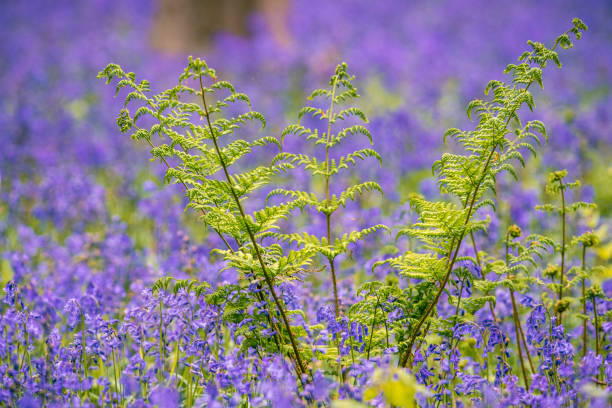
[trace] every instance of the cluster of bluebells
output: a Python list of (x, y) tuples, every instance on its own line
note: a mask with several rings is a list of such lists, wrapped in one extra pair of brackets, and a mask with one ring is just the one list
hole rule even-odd
[[(33, 1), (1, 4), (0, 29), (6, 34), (0, 46), (2, 148), (0, 152), (0, 277), (4, 289), (0, 309), (0, 405), (25, 407), (164, 406), (328, 406), (337, 400), (354, 400), (382, 407), (388, 403), (381, 393), (368, 395), (369, 390), (378, 389), (380, 372), (393, 372), (398, 351), (393, 339), (373, 337), (372, 322), (334, 316), (330, 281), (294, 281), (281, 284), (282, 301), (291, 310), (304, 311), (291, 316), (294, 326), (301, 328), (300, 342), (309, 346), (311, 375), (297, 382), (291, 360), (255, 347), (240, 347), (269, 311), (263, 303), (252, 303), (235, 323), (223, 322), (230, 303), (208, 303), (207, 294), (239, 277), (209, 249), (221, 246), (217, 235), (204, 233), (201, 224), (184, 211), (178, 186), (163, 187), (151, 181), (161, 169), (152, 167), (116, 129), (110, 94), (92, 77), (110, 59), (135, 68), (161, 81), (179, 71), (184, 59), (158, 54), (145, 40), (155, 9), (150, 1), (37, 2)], [(540, 103), (551, 137), (538, 166), (568, 168), (572, 175), (600, 183), (598, 161), (585, 160), (610, 147), (611, 118), (610, 111), (610, 4), (602, 0), (577, 5), (568, 0), (549, 5), (524, 1), (493, 5), (481, 0), (441, 5), (406, 2), (290, 1), (288, 44), (278, 43), (260, 15), (251, 19), (252, 36), (245, 38), (220, 34), (208, 59), (230, 78), (243, 78), (241, 85), (271, 121), (273, 130), (279, 129), (305, 91), (321, 83), (337, 60), (346, 59), (362, 82), (364, 109), (373, 109), (371, 127), (385, 166), (363, 167), (381, 184), (390, 208), (350, 204), (335, 226), (339, 232), (371, 225), (373, 219), (389, 225), (410, 222), (410, 208), (402, 203), (407, 189), (419, 189), (426, 195), (437, 194), (423, 175), (440, 151), (440, 134), (448, 124), (461, 122), (466, 97), (479, 93), (483, 78), (496, 76), (502, 63), (512, 59), (525, 39), (547, 37), (576, 13), (597, 29), (551, 81), (559, 85), (545, 92), (556, 104)], [(602, 295), (586, 303), (589, 350), (582, 349), (582, 321), (555, 316), (537, 284), (518, 294), (526, 344), (533, 361), (529, 387), (524, 385), (517, 360), (511, 299), (507, 289), (496, 288), (495, 316), (484, 306), (470, 323), (462, 321), (416, 349), (411, 374), (416, 380), (417, 400), (421, 406), (609, 406), (612, 380), (611, 280), (601, 282)], [(553, 217), (536, 216), (533, 207), (542, 199), (543, 171), (513, 184), (500, 178), (498, 211), (490, 213), (489, 234), (476, 237), (483, 250), (500, 253), (504, 230), (511, 221), (530, 231), (556, 231), (559, 227)], [(373, 252), (394, 240), (383, 235), (359, 243), (339, 257), (338, 295), (345, 310), (364, 299), (355, 289), (372, 274), (379, 280), (393, 281), (393, 272), (383, 267), (372, 270)], [(212, 286), (203, 292), (152, 290), (153, 283), (164, 275), (206, 281)], [(410, 312), (390, 295), (378, 308), (390, 331), (407, 320)], [(438, 306), (438, 315), (453, 316), (457, 307), (452, 300), (473, 290), (457, 276)], [(571, 225), (580, 234), (597, 219), (603, 231), (612, 221), (603, 202), (601, 214), (585, 214)], [(600, 185), (576, 191), (574, 199), (608, 200)], [(553, 282), (542, 264), (534, 273), (543, 285)], [(294, 137), (285, 146), (292, 152), (305, 148)], [(276, 331), (268, 326), (260, 334), (271, 343)], [(318, 221), (306, 226), (317, 235), (326, 226)], [(231, 296), (247, 296), (261, 289), (251, 286)], [(487, 13), (506, 16), (503, 25), (488, 17)], [(596, 261), (604, 264), (610, 257), (602, 250)], [(569, 259), (569, 266), (580, 267), (579, 256)], [(596, 328), (591, 316), (601, 317)], [(466, 264), (478, 274), (481, 268)]]

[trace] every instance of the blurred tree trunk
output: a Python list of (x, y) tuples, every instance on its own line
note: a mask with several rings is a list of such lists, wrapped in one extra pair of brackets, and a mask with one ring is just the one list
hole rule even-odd
[(223, 30), (239, 35), (248, 35), (248, 18), (252, 12), (257, 11), (263, 14), (273, 34), (282, 45), (290, 44), (290, 38), (286, 20), (288, 5), (288, 0), (158, 0), (157, 10), (152, 28), (151, 39), (154, 46), (159, 49), (168, 52), (190, 52), (201, 49), (209, 44), (211, 34)]

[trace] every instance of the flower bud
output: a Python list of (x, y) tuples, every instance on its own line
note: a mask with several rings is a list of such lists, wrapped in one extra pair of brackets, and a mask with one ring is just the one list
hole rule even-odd
[(588, 299), (603, 298), (605, 297), (603, 292), (599, 284), (594, 284), (592, 287), (588, 288), (586, 292), (586, 296)]
[(569, 309), (569, 305), (570, 305), (569, 301), (566, 299), (560, 299), (562, 300), (558, 300), (555, 306), (555, 309), (558, 315), (564, 312)]
[(550, 265), (550, 264), (543, 270), (543, 274), (546, 278), (547, 277), (554, 279), (558, 273), (560, 269), (558, 265)]
[(598, 238), (593, 232), (589, 231), (590, 232), (585, 233), (583, 243), (585, 247), (589, 247), (596, 246), (600, 243)]
[(508, 228), (508, 235), (512, 238), (516, 238), (520, 237), (522, 232), (520, 227), (518, 227), (515, 223)]
[(560, 170), (562, 171), (557, 171), (550, 173), (549, 177), (549, 181), (550, 183), (555, 182), (561, 182), (563, 178), (567, 176), (567, 170)]

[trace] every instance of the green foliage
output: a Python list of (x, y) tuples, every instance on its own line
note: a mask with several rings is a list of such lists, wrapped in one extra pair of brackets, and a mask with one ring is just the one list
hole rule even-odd
[[(249, 171), (230, 174), (226, 180), (213, 177), (251, 153), (253, 148), (271, 145), (280, 146), (280, 141), (273, 137), (267, 136), (251, 141), (238, 139), (216, 149), (217, 142), (228, 138), (249, 121), (258, 121), (265, 127), (265, 118), (259, 113), (252, 110), (249, 98), (245, 95), (237, 92), (229, 82), (216, 80), (215, 71), (207, 66), (203, 60), (190, 58), (188, 66), (180, 77), (178, 85), (156, 95), (150, 95), (148, 81), (136, 82), (135, 74), (125, 72), (116, 64), (110, 64), (98, 75), (110, 81), (118, 77), (117, 92), (124, 88), (132, 89), (125, 99), (125, 105), (118, 117), (118, 125), (123, 133), (132, 132), (132, 138), (146, 141), (152, 146), (151, 154), (167, 165), (165, 181), (179, 183), (185, 186), (185, 193), (189, 200), (188, 206), (201, 212), (203, 221), (214, 229), (235, 239), (241, 244), (249, 240), (243, 224), (247, 222), (255, 231), (264, 231), (274, 228), (274, 220), (283, 216), (283, 209), (278, 209), (271, 218), (270, 211), (242, 218), (234, 196), (243, 201), (252, 192), (268, 183), (273, 175), (286, 171), (288, 165), (259, 166)], [(245, 105), (246, 111), (234, 117), (226, 118), (222, 116), (226, 108), (240, 101)], [(208, 95), (219, 98), (214, 104), (199, 106), (193, 98), (204, 98)], [(150, 127), (140, 127), (139, 124), (146, 115), (156, 120)], [(129, 106), (135, 102), (139, 102), (134, 115), (130, 115)], [(155, 144), (153, 136), (159, 136), (168, 143)], [(214, 82), (208, 87), (204, 87), (202, 80), (208, 78)], [(220, 115), (215, 120), (212, 115)]]
[[(375, 158), (382, 163), (381, 157), (374, 149), (366, 148), (356, 150), (337, 159), (330, 158), (334, 147), (345, 141), (348, 137), (360, 135), (365, 136), (372, 145), (372, 137), (367, 128), (358, 124), (336, 129), (337, 123), (352, 117), (367, 123), (366, 115), (358, 108), (351, 106), (335, 111), (337, 107), (359, 97), (357, 90), (352, 83), (355, 77), (348, 74), (346, 62), (338, 65), (330, 80), (330, 89), (317, 89), (310, 95), (309, 100), (320, 97), (329, 100), (329, 107), (327, 111), (311, 106), (303, 107), (298, 114), (298, 123), (290, 125), (282, 132), (282, 139), (288, 135), (304, 137), (316, 147), (321, 146), (325, 151), (325, 159), (321, 160), (312, 155), (286, 152), (279, 153), (272, 162), (276, 165), (283, 163), (288, 165), (301, 167), (313, 177), (322, 177), (325, 182), (324, 198), (315, 193), (297, 190), (276, 189), (269, 193), (268, 199), (277, 196), (292, 199), (286, 206), (303, 209), (307, 207), (315, 208), (316, 212), (325, 216), (327, 227), (327, 237), (318, 237), (305, 233), (295, 234), (278, 233), (272, 234), (279, 240), (297, 245), (300, 250), (321, 254), (328, 260), (333, 283), (336, 315), (340, 312), (336, 290), (335, 259), (338, 255), (348, 251), (348, 246), (379, 230), (388, 230), (386, 226), (380, 224), (357, 231), (353, 231), (334, 238), (332, 234), (332, 217), (341, 207), (345, 207), (348, 201), (354, 201), (365, 192), (376, 191), (382, 195), (382, 189), (378, 183), (369, 181), (347, 186), (339, 195), (329, 193), (334, 181), (334, 177), (341, 171), (357, 166), (357, 160), (364, 160), (368, 158)], [(300, 123), (304, 116), (309, 116), (322, 121), (327, 125), (327, 132), (321, 133), (304, 126)]]
[[(537, 147), (548, 138), (544, 124), (538, 120), (521, 122), (521, 108), (536, 109), (530, 89), (534, 83), (543, 88), (543, 70), (550, 61), (561, 67), (556, 47), (572, 48), (572, 37), (578, 39), (586, 28), (577, 18), (570, 30), (558, 37), (551, 48), (529, 40), (530, 49), (521, 55), (517, 64), (509, 64), (504, 71), (511, 78), (506, 82), (495, 80), (486, 84), (484, 98), (470, 101), (465, 114), (476, 122), (473, 130), (448, 129), (444, 134), (444, 141), (451, 138), (459, 151), (442, 155), (431, 167), (444, 200), (430, 201), (419, 195), (411, 195), (408, 202), (417, 222), (396, 229), (396, 239), (408, 238), (411, 250), (392, 249), (395, 256), (375, 263), (373, 268), (390, 267), (405, 281), (367, 282), (360, 287), (355, 304), (342, 308), (337, 294), (336, 259), (367, 236), (389, 228), (380, 224), (340, 234), (333, 230), (333, 221), (349, 203), (370, 192), (384, 193), (378, 182), (360, 180), (349, 185), (337, 186), (339, 173), (353, 171), (361, 161), (372, 158), (382, 163), (382, 157), (372, 148), (360, 148), (334, 159), (335, 148), (351, 138), (362, 137), (373, 144), (365, 113), (349, 103), (360, 96), (345, 63), (338, 65), (326, 89), (315, 89), (308, 99), (326, 99), (329, 103), (327, 110), (308, 105), (299, 110), (297, 122), (286, 127), (279, 137), (265, 136), (247, 140), (236, 137), (250, 121), (265, 126), (265, 116), (253, 110), (248, 96), (238, 92), (230, 82), (217, 80), (216, 73), (203, 60), (191, 58), (177, 85), (154, 95), (147, 80), (136, 82), (136, 75), (110, 63), (98, 76), (116, 84), (117, 94), (127, 90), (124, 106), (117, 118), (118, 129), (150, 145), (152, 158), (166, 165), (165, 182), (182, 184), (189, 207), (199, 213), (204, 224), (220, 237), (225, 246), (214, 250), (224, 258), (226, 267), (240, 272), (241, 281), (212, 288), (205, 282), (164, 277), (153, 284), (153, 292), (183, 294), (204, 299), (226, 324), (239, 325), (235, 333), (244, 339), (241, 348), (246, 354), (250, 348), (283, 354), (292, 360), (299, 379), (307, 378), (311, 370), (305, 362), (319, 357), (327, 370), (337, 370), (342, 378), (344, 365), (398, 348), (400, 366), (411, 364), (416, 342), (425, 341), (430, 333), (451, 337), (450, 347), (469, 347), (453, 340), (455, 327), (468, 323), (488, 303), (494, 316), (495, 298), (491, 293), (500, 287), (510, 290), (518, 339), (520, 326), (514, 292), (523, 292), (532, 285), (540, 285), (559, 292), (559, 300), (553, 305), (559, 316), (570, 309), (571, 301), (562, 299), (563, 289), (582, 281), (584, 303), (603, 297), (596, 285), (585, 291), (584, 249), (597, 245), (597, 236), (591, 232), (572, 239), (572, 245), (583, 247), (583, 267), (567, 282), (563, 281), (566, 243), (565, 214), (595, 207), (588, 203), (565, 204), (565, 191), (579, 187), (579, 182), (565, 183), (566, 171), (551, 172), (547, 192), (561, 195), (561, 205), (544, 204), (537, 209), (560, 214), (563, 222), (562, 240), (558, 243), (544, 236), (531, 235), (522, 240), (520, 227), (512, 225), (505, 236), (505, 258), (481, 256), (467, 256), (461, 248), (466, 236), (487, 232), (488, 219), (478, 215), (485, 206), (495, 210), (496, 179), (505, 172), (517, 179), (516, 163), (525, 166), (525, 153), (536, 154)], [(312, 271), (317, 256), (326, 260), (333, 288), (336, 323), (348, 324), (349, 332), (356, 326), (366, 336), (350, 334), (345, 340), (351, 354), (341, 356), (339, 340), (322, 349), (303, 345), (308, 330), (318, 335), (326, 332), (323, 325), (308, 326), (294, 323), (305, 320), (302, 310), (289, 310), (277, 294), (278, 284), (298, 280)], [(388, 373), (379, 372), (363, 395), (366, 401), (381, 396), (389, 405), (413, 407), (416, 383), (402, 368)], [(271, 184), (276, 176), (288, 173), (300, 167), (313, 179), (324, 183), (323, 191), (275, 188), (268, 193), (264, 207), (246, 212), (246, 202), (260, 189)], [(281, 230), (281, 221), (291, 218), (296, 210), (312, 209), (326, 220), (326, 236)], [(245, 170), (241, 165), (258, 149), (271, 147), (279, 150), (270, 163)], [(283, 151), (285, 137), (301, 137), (311, 144), (313, 154)], [(561, 266), (551, 265), (540, 277), (535, 275), (539, 262), (552, 248), (561, 253)], [(437, 316), (437, 303), (444, 292), (457, 312), (445, 319)], [(326, 132), (303, 125), (304, 118), (321, 121)], [(485, 278), (491, 271), (499, 276), (494, 282)], [(281, 204), (268, 205), (272, 198), (280, 198)], [(160, 353), (165, 339), (160, 334)]]
[[(564, 290), (568, 289), (579, 281), (578, 279), (566, 281), (565, 270), (565, 266), (566, 254), (569, 249), (567, 242), (571, 238), (571, 243), (581, 243), (586, 247), (595, 244), (596, 237), (592, 234), (588, 234), (581, 237), (567, 237), (566, 229), (567, 219), (568, 216), (581, 210), (589, 209), (593, 210), (597, 208), (595, 204), (584, 202), (575, 202), (568, 205), (567, 200), (567, 192), (580, 188), (580, 182), (577, 180), (573, 182), (566, 182), (567, 170), (556, 171), (551, 172), (546, 187), (546, 192), (552, 196), (558, 195), (560, 199), (560, 205), (548, 204), (540, 205), (536, 206), (536, 210), (547, 212), (555, 213), (560, 217), (561, 233), (561, 239), (554, 243), (555, 249), (560, 255), (561, 260), (561, 264), (558, 270), (559, 279), (559, 283), (552, 283), (547, 286), (552, 290), (558, 292), (558, 303), (554, 306), (559, 315), (568, 308), (563, 297)], [(555, 278), (557, 274), (556, 273), (550, 277)], [(581, 284), (584, 286), (584, 279)]]
[[(487, 193), (495, 193), (495, 183), (497, 176), (506, 171), (516, 178), (515, 162), (525, 163), (524, 152), (528, 151), (535, 155), (536, 149), (546, 137), (546, 131), (542, 122), (534, 120), (522, 124), (519, 114), (521, 107), (526, 106), (531, 110), (536, 107), (529, 88), (535, 83), (543, 87), (542, 70), (550, 60), (560, 67), (560, 62), (555, 49), (559, 44), (564, 48), (571, 47), (570, 32), (578, 39), (585, 26), (576, 18), (572, 29), (558, 37), (553, 47), (549, 49), (540, 43), (529, 41), (530, 50), (522, 54), (518, 64), (509, 64), (504, 72), (512, 77), (508, 83), (496, 80), (489, 82), (485, 89), (486, 99), (476, 99), (468, 104), (467, 111), (468, 118), (477, 122), (474, 130), (449, 129), (444, 135), (444, 140), (450, 137), (464, 149), (464, 153), (445, 153), (432, 167), (440, 192), (449, 196), (450, 202), (430, 202), (415, 195), (410, 199), (412, 209), (419, 219), (414, 225), (401, 229), (398, 234), (408, 236), (421, 244), (420, 251), (411, 251), (384, 262), (398, 270), (407, 277), (427, 280), (438, 287), (436, 294), (418, 320), (405, 329), (409, 335), (403, 334), (400, 338), (409, 337), (407, 344), (400, 344), (400, 364), (404, 365), (409, 361), (416, 338), (427, 334), (425, 323), (435, 329), (444, 323), (435, 317), (436, 305), (458, 261), (477, 263), (475, 259), (458, 257), (464, 238), (469, 234), (486, 229), (486, 222), (475, 217), (477, 211), (486, 206), (495, 207)], [(537, 244), (532, 251), (531, 245), (509, 263), (506, 272), (515, 272), (524, 269), (524, 265), (540, 248)]]
[[(278, 161), (267, 166), (261, 165), (247, 171), (232, 172), (237, 162), (251, 153), (254, 148), (272, 145), (280, 148), (281, 142), (274, 137), (266, 136), (250, 141), (230, 138), (249, 122), (256, 121), (265, 126), (265, 117), (252, 109), (249, 97), (237, 91), (231, 83), (217, 80), (215, 71), (202, 60), (190, 58), (177, 86), (151, 96), (148, 81), (136, 82), (136, 74), (124, 72), (117, 64), (110, 64), (97, 76), (109, 82), (117, 80), (117, 94), (124, 88), (130, 89), (117, 120), (120, 130), (125, 133), (131, 132), (134, 140), (144, 140), (150, 145), (153, 158), (158, 158), (167, 168), (164, 181), (182, 184), (189, 202), (188, 207), (200, 212), (203, 222), (214, 230), (225, 243), (225, 248), (217, 249), (230, 266), (241, 272), (246, 279), (257, 285), (256, 296), (246, 293), (237, 298), (238, 302), (229, 303), (237, 313), (225, 311), (224, 318), (233, 324), (249, 302), (265, 301), (270, 295), (281, 318), (280, 323), (269, 320), (267, 327), (284, 326), (300, 375), (305, 372), (298, 344), (283, 306), (276, 294), (275, 287), (278, 283), (294, 277), (308, 261), (309, 252), (283, 254), (281, 246), (263, 247), (259, 239), (277, 228), (277, 222), (288, 216), (291, 206), (283, 205), (256, 210), (250, 214), (245, 212), (243, 202), (256, 190), (269, 183), (272, 177), (293, 167), (292, 163)], [(173, 281), (173, 290), (203, 286), (192, 282)], [(156, 289), (167, 289), (172, 282), (167, 279), (157, 282)], [(231, 105), (235, 111), (243, 106), (242, 112), (232, 116), (225, 115)], [(153, 119), (152, 124), (146, 128), (139, 125), (147, 116)], [(269, 293), (261, 291), (263, 281)], [(135, 103), (135, 114), (131, 114), (129, 110)], [(214, 103), (207, 102), (207, 98), (216, 98)], [(163, 142), (156, 145), (156, 136)], [(234, 240), (236, 249), (228, 240)], [(229, 289), (221, 287), (217, 292)], [(279, 333), (278, 337), (285, 339), (284, 335)]]
[(208, 293), (210, 286), (208, 283), (199, 281), (192, 279), (185, 279), (179, 280), (172, 277), (164, 277), (157, 280), (152, 287), (152, 293), (163, 292), (176, 294), (183, 290), (188, 295), (193, 292), (198, 298)]
[[(546, 192), (551, 195), (555, 195), (563, 193), (565, 194), (568, 190), (574, 190), (580, 188), (580, 181), (568, 182), (564, 180), (567, 175), (567, 170), (562, 170), (550, 173), (548, 182), (546, 186)], [(566, 205), (564, 196), (561, 206), (550, 204), (537, 205), (535, 209), (546, 212), (553, 212), (559, 215), (573, 213), (579, 210), (586, 209), (597, 209), (596, 205), (592, 203), (582, 202), (575, 202), (570, 205)]]

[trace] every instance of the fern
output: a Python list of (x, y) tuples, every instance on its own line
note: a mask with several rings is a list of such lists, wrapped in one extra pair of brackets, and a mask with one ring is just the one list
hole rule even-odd
[[(367, 118), (361, 110), (355, 107), (347, 107), (336, 112), (334, 108), (359, 97), (357, 90), (352, 83), (355, 77), (348, 74), (346, 62), (338, 65), (330, 80), (330, 89), (318, 89), (312, 92), (309, 99), (323, 97), (329, 100), (329, 107), (327, 111), (310, 106), (303, 107), (298, 114), (298, 123), (287, 126), (282, 133), (282, 139), (290, 134), (304, 137), (316, 146), (321, 145), (325, 150), (325, 160), (321, 161), (315, 157), (305, 154), (282, 152), (277, 155), (272, 163), (286, 163), (302, 167), (314, 177), (321, 176), (324, 180), (324, 199), (314, 193), (296, 190), (276, 189), (269, 193), (268, 198), (279, 196), (293, 199), (289, 206), (302, 208), (311, 206), (320, 214), (325, 216), (327, 234), (324, 238), (306, 234), (274, 234), (277, 239), (294, 244), (307, 251), (320, 254), (327, 259), (333, 287), (335, 317), (340, 316), (341, 312), (337, 289), (336, 266), (335, 261), (337, 256), (348, 251), (348, 246), (377, 231), (387, 229), (383, 224), (344, 234), (338, 238), (333, 236), (332, 219), (339, 209), (365, 192), (376, 191), (382, 194), (382, 189), (378, 183), (369, 181), (349, 186), (337, 196), (329, 193), (338, 173), (357, 165), (357, 160), (364, 160), (368, 158), (375, 158), (382, 163), (381, 157), (374, 149), (368, 148), (356, 150), (335, 160), (331, 158), (332, 149), (351, 136), (360, 135), (365, 136), (372, 145), (372, 135), (363, 125), (354, 125), (336, 130), (337, 122), (345, 120), (350, 117), (355, 117), (367, 123)], [(305, 127), (299, 122), (305, 116), (311, 116), (327, 123), (327, 131), (321, 134)]]
[[(265, 116), (252, 110), (248, 96), (237, 92), (231, 83), (217, 80), (215, 71), (202, 60), (190, 58), (178, 85), (156, 95), (150, 95), (148, 81), (136, 82), (136, 74), (124, 72), (118, 65), (109, 64), (98, 76), (109, 81), (117, 79), (117, 93), (123, 88), (131, 89), (117, 122), (122, 132), (132, 132), (132, 139), (144, 140), (152, 147), (151, 154), (167, 166), (165, 181), (183, 184), (189, 202), (188, 206), (200, 212), (204, 222), (220, 236), (227, 248), (218, 250), (231, 266), (258, 283), (261, 277), (271, 296), (290, 344), (298, 375), (306, 374), (307, 369), (302, 358), (298, 340), (294, 334), (287, 313), (276, 292), (277, 280), (269, 267), (283, 263), (286, 267), (290, 261), (300, 261), (300, 265), (283, 268), (283, 273), (297, 269), (307, 261), (291, 255), (283, 258), (277, 251), (270, 251), (257, 242), (257, 236), (275, 230), (277, 221), (287, 216), (289, 208), (285, 206), (270, 207), (247, 214), (242, 203), (254, 191), (269, 183), (271, 177), (290, 168), (291, 164), (282, 162), (242, 172), (232, 172), (232, 166), (251, 152), (254, 147), (273, 145), (280, 147), (280, 141), (270, 136), (263, 137), (250, 142), (240, 139), (231, 141), (227, 140), (247, 122), (256, 121), (265, 126)], [(225, 109), (240, 102), (246, 106), (247, 111), (229, 118), (223, 116)], [(157, 120), (150, 128), (139, 127), (138, 121), (146, 115)], [(134, 102), (141, 103), (132, 117), (127, 106)], [(153, 138), (156, 134), (168, 142), (154, 145)], [(259, 302), (264, 301), (260, 285), (257, 292)], [(213, 96), (219, 97), (213, 105), (206, 101)], [(235, 240), (237, 248), (232, 247), (226, 237)], [(276, 323), (269, 321), (276, 331)], [(212, 82), (206, 87), (205, 82)]]
[[(163, 359), (167, 346), (162, 326), (164, 293), (203, 299), (243, 341), (240, 346), (245, 356), (252, 351), (282, 354), (292, 360), (299, 382), (312, 376), (308, 362), (323, 359), (325, 370), (337, 363), (339, 377), (345, 381), (345, 366), (397, 351), (399, 366), (409, 366), (431, 332), (448, 339), (449, 355), (459, 346), (458, 330), (473, 324), (474, 315), (488, 303), (496, 323), (494, 289), (509, 291), (520, 366), (526, 389), (535, 366), (522, 329), (515, 293), (546, 282), (532, 272), (551, 248), (561, 253), (561, 267), (549, 266), (543, 274), (560, 280), (548, 285), (559, 294), (555, 308), (559, 317), (570, 305), (562, 295), (580, 282), (582, 286), (583, 349), (587, 349), (587, 301), (594, 304), (595, 344), (599, 353), (599, 319), (595, 302), (604, 296), (597, 285), (587, 288), (586, 249), (598, 244), (592, 232), (572, 239), (572, 244), (582, 248), (582, 266), (565, 273), (566, 235), (566, 214), (593, 206), (582, 201), (567, 206), (565, 192), (579, 184), (564, 182), (565, 172), (552, 173), (547, 191), (560, 195), (561, 205), (544, 204), (537, 209), (559, 213), (563, 223), (560, 243), (536, 234), (521, 240), (521, 229), (514, 225), (509, 227), (504, 240), (505, 256), (499, 259), (477, 251), (473, 234), (487, 231), (489, 220), (476, 216), (485, 206), (495, 210), (495, 181), (502, 172), (517, 178), (516, 164), (525, 165), (527, 152), (535, 155), (539, 145), (547, 140), (546, 128), (539, 120), (521, 122), (520, 108), (536, 109), (530, 90), (534, 83), (543, 88), (543, 70), (550, 61), (560, 67), (556, 49), (572, 47), (572, 37), (579, 39), (586, 26), (576, 18), (571, 29), (557, 38), (552, 48), (529, 41), (530, 50), (521, 55), (517, 64), (507, 65), (508, 82), (490, 81), (485, 88), (485, 97), (468, 103), (466, 115), (477, 122), (472, 130), (448, 129), (443, 140), (452, 139), (462, 151), (444, 154), (431, 167), (441, 193), (449, 199), (431, 202), (416, 194), (409, 197), (411, 211), (418, 217), (415, 223), (397, 229), (397, 238), (406, 237), (417, 245), (406, 252), (394, 247), (394, 257), (374, 263), (373, 269), (384, 265), (396, 271), (406, 284), (391, 275), (386, 282), (367, 282), (358, 289), (356, 303), (344, 307), (340, 303), (337, 280), (338, 258), (367, 236), (389, 228), (381, 224), (336, 234), (334, 224), (345, 206), (367, 193), (384, 193), (378, 182), (361, 180), (339, 187), (340, 174), (351, 170), (367, 159), (383, 160), (374, 148), (361, 148), (335, 158), (336, 147), (358, 136), (374, 144), (364, 112), (349, 103), (360, 96), (344, 63), (337, 66), (326, 89), (315, 89), (308, 99), (327, 99), (327, 110), (308, 105), (297, 113), (297, 122), (284, 128), (279, 137), (260, 136), (247, 140), (238, 136), (251, 121), (266, 127), (266, 117), (252, 109), (249, 97), (237, 91), (230, 82), (219, 80), (203, 60), (190, 58), (176, 86), (154, 95), (148, 82), (112, 63), (97, 75), (115, 84), (117, 94), (126, 88), (125, 102), (117, 117), (118, 128), (135, 140), (147, 142), (152, 157), (165, 165), (164, 182), (181, 184), (188, 201), (187, 207), (197, 212), (204, 224), (220, 237), (224, 246), (213, 250), (225, 260), (225, 267), (240, 272), (240, 281), (211, 288), (208, 283), (190, 279), (161, 278), (151, 287), (160, 305), (159, 354)], [(335, 325), (343, 330), (332, 333), (322, 325), (294, 324), (307, 318), (304, 310), (289, 310), (279, 294), (281, 284), (294, 283), (313, 270), (316, 259), (323, 259), (333, 289)], [(277, 177), (300, 167), (325, 186), (320, 192), (272, 187), (264, 206), (247, 212), (247, 203), (265, 187), (271, 186)], [(325, 219), (326, 233), (321, 236), (301, 231), (292, 233), (282, 229), (283, 222), (307, 207)], [(272, 162), (245, 170), (240, 166), (262, 148), (279, 149)], [(286, 137), (303, 137), (319, 155), (283, 150)], [(444, 318), (437, 315), (437, 305), (444, 292), (456, 313)], [(305, 340), (327, 335), (335, 344), (307, 348)], [(462, 252), (464, 241), (469, 234), (474, 244), (474, 258)], [(326, 130), (312, 129), (302, 123), (305, 116), (320, 121)], [(510, 367), (502, 341), (502, 369)], [(499, 278), (490, 281), (485, 274), (494, 272)], [(279, 198), (279, 204), (268, 205), (271, 198)], [(454, 378), (445, 382), (454, 387)], [(302, 382), (305, 400), (308, 391)]]
[(466, 154), (445, 154), (432, 166), (441, 192), (449, 195), (454, 200), (449, 204), (432, 203), (415, 196), (411, 201), (412, 207), (421, 220), (417, 224), (400, 232), (423, 243), (424, 247), (441, 258), (443, 266), (431, 270), (431, 257), (405, 256), (386, 262), (398, 266), (402, 270), (411, 270), (419, 276), (425, 276), (439, 287), (434, 297), (416, 323), (410, 325), (409, 339), (405, 345), (401, 345), (399, 362), (403, 367), (411, 360), (413, 347), (417, 338), (426, 336), (428, 330), (425, 325), (436, 327), (439, 322), (432, 316), (441, 295), (445, 290), (458, 258), (462, 243), (466, 235), (485, 228), (484, 222), (473, 219), (475, 214), (482, 206), (493, 205), (491, 200), (486, 198), (486, 193), (494, 190), (496, 177), (504, 171), (515, 176), (514, 161), (524, 164), (523, 150), (535, 153), (536, 146), (546, 137), (544, 125), (539, 121), (532, 121), (522, 124), (519, 115), (519, 109), (525, 105), (532, 111), (535, 105), (529, 89), (535, 83), (542, 87), (542, 70), (550, 60), (560, 67), (558, 56), (555, 50), (559, 45), (564, 48), (572, 46), (568, 34), (573, 33), (577, 39), (586, 28), (580, 20), (574, 19), (572, 28), (558, 38), (550, 49), (540, 43), (528, 41), (531, 50), (520, 55), (519, 64), (509, 64), (504, 73), (512, 75), (509, 84), (499, 81), (492, 81), (485, 87), (485, 95), (491, 95), (488, 100), (477, 99), (469, 103), (466, 112), (469, 118), (477, 117), (477, 124), (474, 130), (464, 131), (457, 129), (448, 129), (443, 138), (452, 138), (465, 149)]
[(581, 285), (581, 296), (580, 301), (582, 304), (582, 315), (577, 316), (583, 320), (582, 351), (583, 356), (585, 356), (588, 349), (588, 337), (587, 322), (589, 318), (587, 314), (586, 281), (591, 277), (587, 270), (586, 265), (586, 254), (587, 248), (596, 247), (599, 243), (599, 238), (591, 230), (577, 237), (573, 238), (571, 243), (572, 245), (581, 247), (581, 264), (578, 275)]
[(556, 212), (560, 216), (561, 224), (561, 239), (557, 246), (557, 250), (560, 254), (561, 260), (561, 265), (559, 271), (558, 298), (559, 305), (556, 307), (559, 318), (562, 312), (561, 305), (564, 304), (563, 299), (563, 291), (565, 287), (565, 265), (566, 253), (568, 248), (567, 241), (567, 215), (575, 212), (580, 209), (593, 208), (597, 208), (594, 204), (583, 202), (576, 202), (568, 206), (566, 202), (566, 191), (576, 189), (581, 186), (579, 181), (568, 183), (564, 180), (567, 175), (567, 170), (563, 170), (550, 173), (548, 183), (545, 190), (552, 195), (559, 194), (560, 200), (560, 206), (556, 206), (552, 204), (538, 205), (535, 209), (547, 212)]

